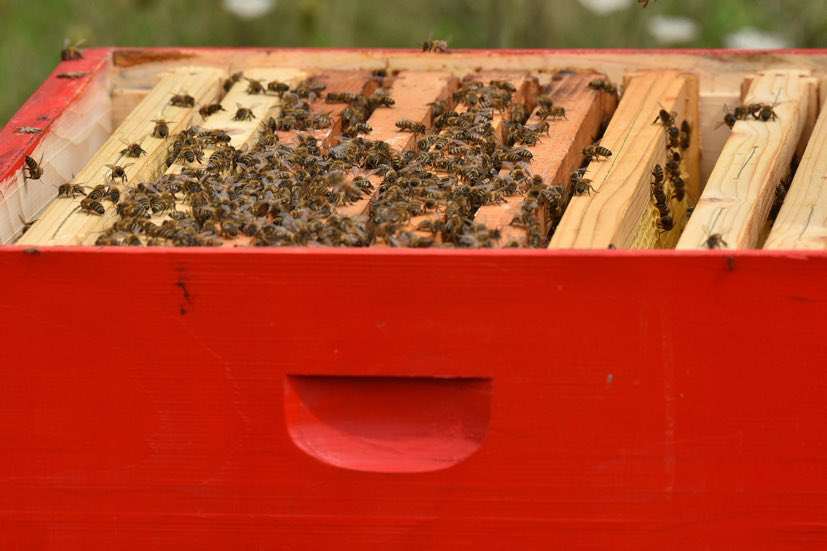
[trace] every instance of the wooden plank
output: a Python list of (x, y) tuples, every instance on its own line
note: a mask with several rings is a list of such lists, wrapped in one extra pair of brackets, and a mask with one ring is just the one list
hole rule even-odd
[[(415, 145), (415, 134), (400, 131), (396, 126), (397, 121), (405, 119), (424, 124), (429, 129), (431, 125), (431, 103), (437, 101), (450, 101), (451, 94), (456, 90), (459, 81), (452, 73), (437, 71), (435, 72), (402, 72), (396, 78), (390, 91), (392, 97), (395, 101), (395, 105), (389, 108), (380, 108), (375, 111), (368, 121), (373, 130), (365, 137), (372, 140), (387, 142), (394, 151), (401, 152)], [(346, 206), (341, 207), (336, 211), (343, 216), (362, 216), (367, 214), (368, 207), (379, 187), (380, 179), (372, 175), (366, 175), (374, 185), (374, 193)]]
[[(109, 49), (86, 50), (84, 59), (63, 62), (10, 120), (0, 133), (0, 244), (11, 243), (55, 196), (59, 186), (72, 178), (83, 166), (110, 134), (109, 63)], [(29, 156), (37, 161), (43, 170), (43, 176), (37, 180), (25, 180), (23, 176), (24, 158)], [(73, 72), (78, 78), (58, 78), (59, 74)]]
[[(527, 147), (534, 155), (529, 164), (530, 173), (541, 175), (546, 183), (561, 185), (568, 193), (570, 189), (570, 174), (582, 164), (584, 147), (594, 142), (602, 124), (616, 108), (615, 96), (595, 91), (587, 86), (592, 80), (606, 77), (593, 73), (566, 75), (554, 88), (551, 95), (556, 106), (566, 108), (566, 119), (547, 121), (550, 127), (548, 136), (542, 136), (537, 145)], [(480, 207), (475, 217), (475, 222), (500, 231), (499, 246), (505, 246), (515, 243), (522, 246), (527, 243), (527, 232), (525, 228), (510, 225), (511, 221), (521, 214), (521, 206), (526, 196), (518, 195), (506, 199), (505, 203)], [(541, 234), (547, 236), (550, 222), (541, 210), (540, 216)], [(536, 120), (533, 114), (531, 120)]]
[(111, 96), (112, 109), (111, 114), (111, 127), (116, 128), (120, 126), (127, 117), (143, 100), (150, 91), (147, 89), (125, 89), (117, 88), (112, 91)]
[(686, 198), (682, 201), (670, 200), (669, 204), (675, 223), (674, 229), (663, 233), (658, 227), (658, 213), (651, 200), (651, 173), (656, 164), (666, 165), (665, 126), (654, 122), (660, 110), (674, 112), (677, 126), (686, 120), (693, 130), (698, 125), (698, 81), (694, 75), (672, 71), (656, 71), (633, 75), (628, 80), (623, 97), (600, 143), (614, 153), (608, 161), (591, 162), (584, 177), (591, 180), (594, 192), (573, 197), (550, 243), (550, 248), (656, 248), (673, 246), (685, 221), (685, 211), (688, 205), (692, 205), (699, 192), (698, 133), (693, 131), (689, 149), (683, 152), (682, 174), (686, 184)]
[(710, 235), (718, 235), (722, 240), (718, 245), (729, 248), (753, 248), (758, 246), (774, 199), (776, 187), (789, 171), (791, 161), (806, 127), (808, 111), (815, 82), (805, 70), (774, 70), (761, 73), (753, 82), (745, 99), (746, 104), (762, 103), (774, 106), (778, 119), (765, 122), (754, 120), (743, 120), (736, 123), (700, 200), (678, 244), (679, 249), (704, 248)]
[[(73, 184), (93, 186), (108, 183), (110, 170), (106, 165), (117, 165), (125, 167), (127, 179), (132, 184), (157, 177), (163, 169), (166, 152), (167, 140), (152, 136), (156, 118), (169, 120), (169, 130), (172, 134), (186, 127), (196, 110), (199, 103), (210, 102), (217, 98), (223, 71), (211, 68), (193, 67), (176, 71), (163, 78), (159, 83), (97, 152), (85, 167), (72, 180)], [(109, 207), (103, 216), (89, 215), (79, 210), (81, 198), (61, 198), (52, 202), (41, 217), (17, 243), (31, 245), (66, 245), (84, 243), (93, 234), (108, 226), (115, 218), (114, 208)], [(170, 105), (171, 96), (186, 92), (195, 98), (196, 108), (177, 107)], [(140, 143), (147, 154), (134, 159), (123, 159), (120, 152), (129, 143)]]
[(827, 249), (827, 110), (822, 109), (792, 183), (779, 213), (772, 227), (764, 248), (781, 250), (804, 249)]
[(306, 131), (277, 131), (280, 141), (291, 144), (295, 144), (300, 134), (313, 136), (324, 148), (334, 145), (342, 130), (342, 113), (349, 105), (341, 103), (326, 103), (325, 96), (329, 93), (344, 93), (370, 95), (378, 88), (378, 81), (371, 77), (370, 73), (365, 71), (325, 71), (312, 77), (327, 86), (322, 93), (310, 106), (311, 113), (316, 114), (327, 113), (332, 121), (332, 127), (323, 129)]

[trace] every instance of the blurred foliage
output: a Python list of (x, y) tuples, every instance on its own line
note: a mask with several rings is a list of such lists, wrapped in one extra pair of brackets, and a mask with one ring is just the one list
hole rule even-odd
[(360, 46), (415, 47), (428, 37), (448, 39), (453, 47), (482, 48), (509, 47), (647, 47), (670, 46), (656, 41), (647, 30), (647, 19), (659, 14), (690, 16), (701, 28), (696, 40), (680, 46), (697, 47), (722, 47), (727, 35), (748, 26), (778, 34), (792, 45), (803, 47), (827, 47), (827, 0), (659, 0), (643, 10), (636, 5), (616, 13), (598, 16), (574, 0), (280, 0), (268, 14), (253, 20), (242, 19), (226, 11), (219, 0), (110, 0), (99, 2), (84, 0), (0, 0), (0, 122), (4, 123), (54, 67), (64, 38), (86, 39), (87, 45), (149, 46), (158, 45), (204, 46), (217, 45), (261, 46)]

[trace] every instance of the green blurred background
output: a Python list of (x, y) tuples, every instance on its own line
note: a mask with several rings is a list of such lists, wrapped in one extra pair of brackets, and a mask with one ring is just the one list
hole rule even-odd
[[(501, 47), (699, 47), (764, 46), (827, 47), (827, 0), (652, 0), (649, 7), (642, 10), (634, 0), (183, 0), (0, 0), (0, 125), (4, 123), (54, 67), (64, 38), (85, 38), (88, 45), (148, 45), (343, 46), (415, 47), (428, 37), (449, 39), (452, 47), (486, 48)], [(265, 14), (247, 17), (229, 4), (271, 4)], [(602, 12), (600, 7), (612, 8), (616, 11)]]

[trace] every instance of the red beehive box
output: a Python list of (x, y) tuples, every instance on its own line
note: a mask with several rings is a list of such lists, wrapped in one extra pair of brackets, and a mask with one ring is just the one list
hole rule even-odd
[[(758, 226), (769, 210), (773, 188), (754, 183), (777, 177), (780, 155), (804, 157), (795, 178), (824, 177), (822, 157), (804, 152), (825, 143), (817, 81), (827, 66), (825, 51), (730, 52), (726, 51), (459, 51), (444, 55), (384, 50), (317, 50), (93, 49), (79, 61), (63, 62), (0, 134), (0, 279), (0, 366), (0, 549), (353, 549), (384, 548), (472, 549), (820, 549), (827, 545), (827, 375), (827, 330), (820, 320), (827, 297), (827, 256), (817, 249), (821, 197), (796, 179), (784, 204), (810, 206), (798, 240), (810, 246), (768, 247), (779, 239)], [(225, 72), (265, 67), (316, 73), (394, 68), (416, 79), (426, 73), (596, 71), (617, 82), (648, 70), (670, 70), (695, 82), (698, 137), (696, 211), (670, 245), (679, 247), (699, 217), (711, 213), (727, 250), (639, 250), (641, 233), (624, 232), (624, 213), (648, 198), (650, 165), (626, 178), (627, 202), (613, 207), (608, 180), (593, 179), (598, 192), (574, 198), (548, 249), (240, 248), (141, 248), (15, 244), (31, 216), (50, 207), (58, 185), (72, 180), (161, 80), (162, 72), (182, 66), (212, 67)], [(809, 99), (794, 104), (798, 123), (794, 137), (783, 116), (764, 127), (738, 123), (731, 133), (718, 122), (765, 78), (786, 79), (791, 70), (806, 73)], [(725, 180), (723, 162), (751, 172), (734, 200), (712, 185)], [(580, 246), (593, 209), (612, 227), (608, 251), (597, 229), (589, 246)], [(21, 177), (27, 154), (45, 168), (40, 181)], [(631, 110), (625, 94), (603, 141)], [(639, 158), (659, 149), (631, 134)], [(740, 153), (730, 153), (741, 139), (755, 140)], [(617, 160), (634, 156), (615, 150)]]

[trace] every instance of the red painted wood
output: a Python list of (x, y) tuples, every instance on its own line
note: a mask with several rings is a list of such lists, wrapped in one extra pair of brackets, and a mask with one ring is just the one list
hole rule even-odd
[[(69, 106), (80, 98), (97, 75), (108, 69), (112, 48), (83, 49), (84, 59), (59, 63), (53, 72), (0, 131), (0, 185), (12, 177), (22, 166), (25, 156), (31, 153), (47, 134), (54, 123)], [(76, 79), (61, 79), (56, 76), (65, 72), (87, 72), (86, 76)], [(17, 131), (22, 127), (42, 128), (42, 132), (38, 134), (25, 134)]]
[[(827, 254), (738, 253), (582, 253), (513, 251), (155, 250), (44, 249), (38, 252), (0, 248), (0, 327), (6, 344), (0, 351), (0, 549), (244, 549), (432, 548), (437, 549), (820, 549), (827, 545), (827, 332), (822, 320), (827, 297)], [(373, 473), (340, 468), (311, 457), (295, 444), (288, 431), (285, 397), (289, 375), (490, 378), (490, 421), (479, 451), (451, 468), (427, 473)], [(363, 413), (393, 406), (366, 399)], [(423, 418), (435, 406), (425, 398)], [(336, 416), (334, 406), (317, 417)]]

